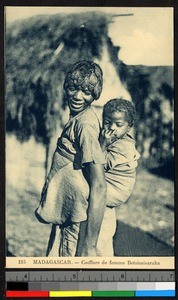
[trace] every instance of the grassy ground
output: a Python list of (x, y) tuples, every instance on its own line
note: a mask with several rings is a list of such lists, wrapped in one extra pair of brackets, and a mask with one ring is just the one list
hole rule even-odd
[[(6, 198), (6, 235), (8, 242), (8, 249), (14, 256), (45, 256), (46, 249), (50, 230), (50, 225), (41, 224), (35, 219), (34, 210), (37, 208), (40, 196), (40, 191), (43, 184), (44, 176), (44, 149), (40, 146), (37, 147), (33, 141), (22, 146), (16, 142), (15, 138), (11, 137), (7, 143), (7, 161), (6, 165), (7, 175)], [(137, 182), (133, 193), (128, 201), (117, 209), (117, 220), (134, 228), (138, 228), (145, 232), (152, 234), (154, 238), (162, 241), (171, 246), (174, 246), (174, 186), (173, 181), (158, 176), (151, 173), (146, 169), (140, 166), (137, 173)]]
[(137, 180), (135, 188), (132, 195), (128, 201), (128, 202), (119, 207), (117, 211), (117, 219), (128, 225), (132, 227), (137, 227), (143, 231), (151, 233), (155, 237), (160, 240), (172, 246), (174, 245), (174, 186), (173, 181), (152, 174), (147, 170), (140, 167), (137, 173)]

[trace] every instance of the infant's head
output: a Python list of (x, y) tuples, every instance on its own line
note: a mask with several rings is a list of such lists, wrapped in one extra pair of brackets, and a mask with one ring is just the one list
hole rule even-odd
[(121, 98), (117, 98), (111, 100), (106, 103), (103, 109), (103, 128), (108, 130), (112, 132), (118, 138), (122, 138), (130, 129), (133, 125), (134, 123), (136, 113), (134, 104), (130, 101)]

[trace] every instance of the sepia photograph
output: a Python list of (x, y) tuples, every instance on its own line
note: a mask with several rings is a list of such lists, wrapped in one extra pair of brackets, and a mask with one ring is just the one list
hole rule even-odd
[(172, 7), (80, 7), (6, 6), (4, 11), (5, 23), (5, 72), (6, 163), (6, 259), (23, 257), (50, 258), (67, 257), (71, 258), (92, 257), (120, 258), (165, 257), (174, 257), (174, 227), (175, 219), (174, 196), (174, 11)]

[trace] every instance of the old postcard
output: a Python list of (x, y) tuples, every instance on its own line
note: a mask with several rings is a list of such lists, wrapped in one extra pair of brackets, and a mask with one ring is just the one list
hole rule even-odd
[[(174, 269), (174, 130), (173, 126), (174, 122), (174, 11), (172, 7), (81, 7), (5, 6), (5, 65), (6, 149), (6, 268), (22, 268), (151, 269)], [(107, 186), (107, 197), (103, 195)], [(86, 240), (91, 242), (89, 247)], [(100, 186), (99, 193), (96, 187)], [(97, 247), (95, 241), (97, 237)]]

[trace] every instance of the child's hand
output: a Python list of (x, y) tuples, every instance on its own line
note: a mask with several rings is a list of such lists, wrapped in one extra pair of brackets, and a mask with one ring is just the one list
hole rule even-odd
[(100, 140), (101, 148), (104, 150), (112, 143), (117, 140), (117, 138), (115, 130), (112, 131), (108, 129), (102, 129), (100, 135)]

